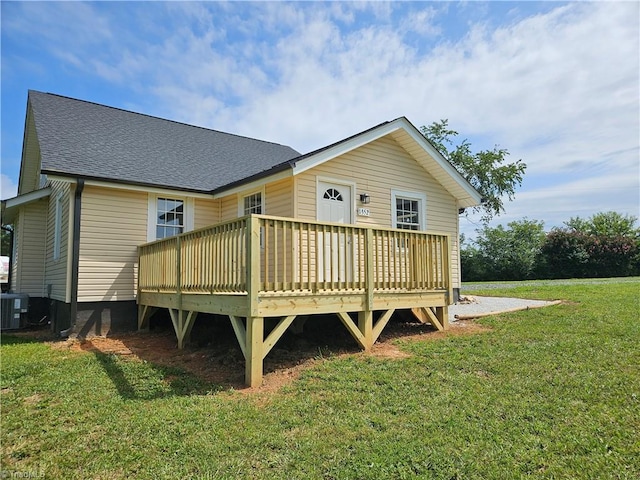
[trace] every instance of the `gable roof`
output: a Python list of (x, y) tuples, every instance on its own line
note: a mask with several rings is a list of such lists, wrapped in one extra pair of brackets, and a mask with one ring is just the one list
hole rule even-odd
[(196, 192), (219, 194), (288, 170), (288, 175), (294, 175), (383, 137), (390, 136), (400, 145), (456, 199), (461, 207), (470, 207), (480, 204), (481, 196), (468, 182), (404, 116), (381, 124), (327, 146), (303, 155), (287, 146), (208, 129), (53, 94), (29, 91), (28, 107), (33, 117), (41, 154), (41, 172), (47, 174), (54, 174)]
[(406, 117), (400, 117), (392, 121), (382, 123), (369, 129), (328, 146), (301, 156), (290, 161), (295, 175), (378, 139), (389, 136), (394, 140), (449, 192), (458, 202), (460, 206), (465, 208), (479, 205), (482, 201), (481, 195), (425, 137), (420, 132)]
[(33, 115), (41, 154), (41, 173), (66, 175), (143, 185), (150, 185), (189, 191), (207, 192), (268, 170), (300, 155), (291, 147), (194, 126), (48, 93), (29, 91), (29, 107)]

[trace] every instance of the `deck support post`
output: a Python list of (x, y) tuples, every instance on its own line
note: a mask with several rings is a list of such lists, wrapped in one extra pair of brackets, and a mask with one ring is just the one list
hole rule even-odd
[(198, 313), (194, 311), (188, 311), (173, 309), (170, 308), (169, 311), (178, 342), (178, 349), (183, 349), (185, 345), (189, 343), (192, 328)]
[(358, 312), (358, 328), (362, 334), (365, 343), (364, 347), (365, 351), (370, 350), (373, 344), (373, 312), (370, 310), (367, 310)]
[(395, 309), (390, 309), (385, 311), (373, 327), (372, 336), (372, 342), (375, 343), (379, 337), (382, 331), (385, 327), (389, 321), (391, 317), (395, 311)]
[(245, 352), (245, 383), (251, 387), (258, 387), (262, 384), (263, 368), (264, 321), (264, 317), (247, 317)]
[(437, 307), (436, 308), (435, 314), (442, 327), (442, 330), (448, 330), (449, 326), (448, 305)]
[(147, 305), (142, 305), (138, 304), (138, 331), (149, 331), (149, 319), (159, 308)]
[(412, 312), (417, 319), (422, 323), (430, 323), (439, 331), (447, 330), (449, 325), (448, 320), (448, 306), (442, 306), (434, 307), (435, 311), (429, 307), (420, 307), (412, 309)]

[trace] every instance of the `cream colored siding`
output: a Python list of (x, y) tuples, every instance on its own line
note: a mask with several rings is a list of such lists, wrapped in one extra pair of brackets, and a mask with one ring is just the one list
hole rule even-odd
[(33, 116), (29, 107), (25, 127), (24, 148), (19, 183), (18, 194), (26, 194), (40, 187), (40, 151)]
[(135, 300), (135, 289), (137, 278), (137, 246), (147, 242), (147, 217), (148, 193), (89, 186), (84, 189), (82, 200), (78, 293), (78, 301)]
[(11, 282), (9, 286), (10, 290), (14, 292), (20, 292), (20, 280), (18, 272), (18, 263), (21, 259), (21, 250), (19, 247), (19, 242), (22, 237), (20, 230), (21, 230), (21, 217), (22, 213), (18, 213), (14, 218), (13, 227), (13, 250), (11, 253), (11, 258), (12, 262), (11, 267)]
[(420, 192), (426, 194), (426, 230), (451, 234), (453, 242), (453, 251), (452, 266), (454, 286), (459, 286), (457, 251), (458, 214), (456, 200), (400, 146), (391, 137), (385, 137), (317, 166), (299, 175), (296, 179), (296, 192), (297, 214), (300, 219), (316, 220), (316, 184), (318, 177), (356, 182), (356, 208), (360, 207), (359, 198), (360, 193), (369, 193), (371, 200), (367, 207), (370, 211), (370, 217), (354, 215), (355, 223), (392, 227), (392, 217), (391, 190), (399, 190), (409, 192)]
[(224, 197), (220, 200), (221, 204), (221, 216), (220, 221), (222, 222), (238, 218), (238, 195), (233, 194), (228, 196)]
[(293, 178), (289, 178), (265, 185), (265, 213), (269, 215), (285, 217), (293, 217), (294, 213)]
[(196, 198), (194, 202), (194, 229), (202, 228), (220, 222), (220, 200), (209, 200)]
[(42, 297), (47, 294), (44, 287), (45, 267), (45, 247), (47, 228), (48, 203), (46, 198), (22, 207), (18, 227), (18, 249), (21, 258), (14, 260), (16, 280), (16, 292), (28, 294), (35, 297)]
[[(67, 263), (69, 256), (69, 224), (70, 204), (72, 200), (70, 185), (66, 182), (54, 181), (50, 183), (52, 191), (49, 200), (49, 205), (47, 219), (46, 257), (45, 266), (45, 288), (51, 284), (51, 298), (63, 302), (67, 301)], [(56, 210), (56, 200), (59, 194), (61, 196), (62, 204), (62, 215), (60, 221), (60, 256), (54, 260), (54, 245)]]

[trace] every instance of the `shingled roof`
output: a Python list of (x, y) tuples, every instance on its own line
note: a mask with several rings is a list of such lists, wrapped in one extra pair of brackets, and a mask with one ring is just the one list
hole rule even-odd
[(41, 169), (43, 173), (75, 176), (134, 184), (158, 186), (196, 192), (209, 192), (251, 177), (289, 167), (289, 161), (299, 156), (299, 152), (287, 146), (199, 127), (48, 93), (29, 91), (29, 103), (35, 124), (41, 155)]

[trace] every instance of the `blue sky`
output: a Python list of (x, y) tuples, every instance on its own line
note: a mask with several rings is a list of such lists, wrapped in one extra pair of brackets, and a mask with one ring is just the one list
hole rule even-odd
[[(503, 147), (528, 164), (525, 182), (494, 225), (526, 217), (544, 221), (547, 230), (576, 215), (586, 217), (600, 211), (614, 210), (638, 217), (640, 197), (640, 23), (639, 2), (461, 2), (324, 3), (246, 2), (2, 2), (1, 7), (1, 198), (14, 196), (18, 178), (28, 89), (50, 92), (284, 144), (304, 153), (399, 116), (407, 116), (417, 127), (444, 118), (477, 148)], [(473, 234), (478, 219), (473, 216), (461, 221), (462, 232)]]

